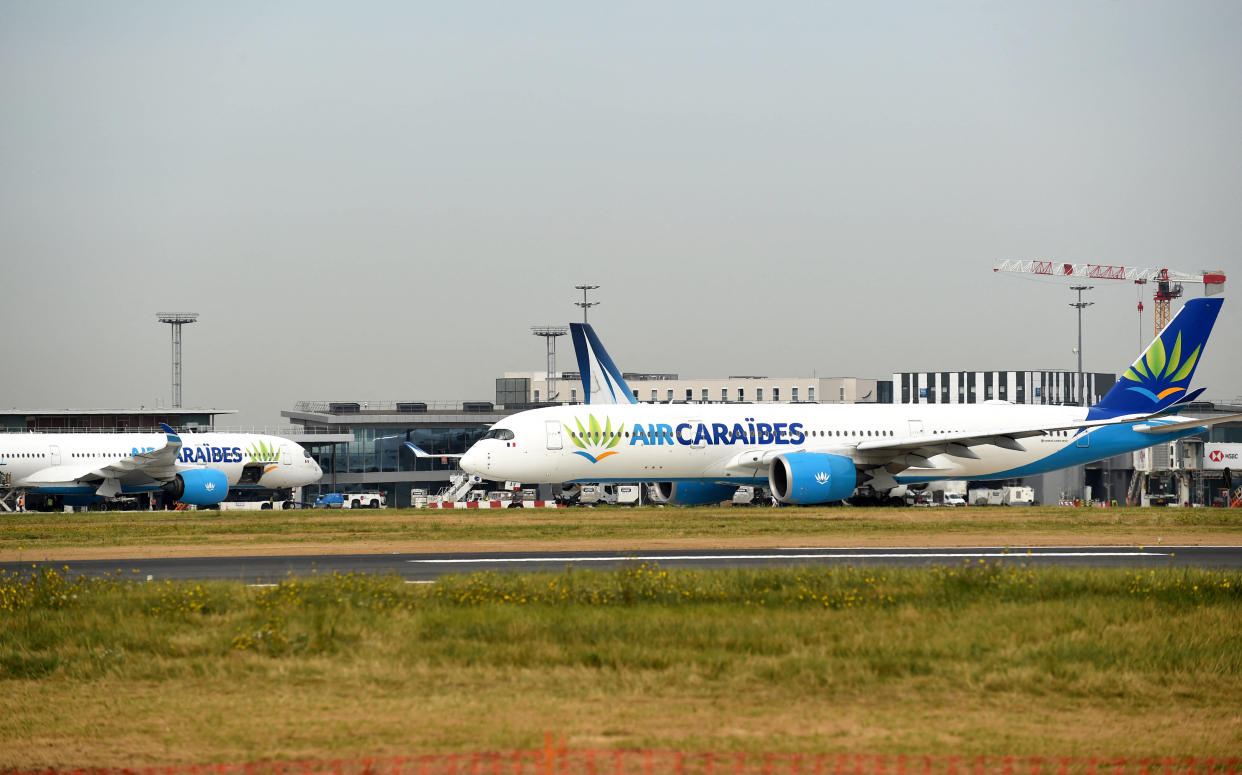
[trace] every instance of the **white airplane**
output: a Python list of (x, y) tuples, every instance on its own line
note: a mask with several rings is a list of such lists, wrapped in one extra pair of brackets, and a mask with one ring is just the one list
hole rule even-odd
[(671, 503), (714, 503), (728, 498), (738, 484), (766, 484), (782, 504), (821, 504), (849, 499), (860, 486), (881, 494), (900, 486), (948, 479), (999, 480), (1042, 474), (1201, 433), (1211, 424), (1242, 418), (1240, 414), (1204, 420), (1178, 416), (1176, 410), (1203, 392), (1187, 390), (1223, 300), (1191, 299), (1099, 403), (1091, 407), (1017, 405), (997, 400), (978, 404), (639, 404), (589, 325), (571, 324), (587, 404), (528, 410), (496, 423), (461, 459), (462, 469), (486, 479), (533, 482), (659, 482), (659, 493)]
[(323, 475), (319, 466), (301, 446), (284, 438), (257, 434), (229, 433), (177, 434), (171, 427), (162, 424), (163, 433), (96, 434), (92, 433), (16, 433), (0, 434), (0, 470), (9, 487), (53, 497), (88, 500), (134, 493), (164, 492), (180, 503), (211, 507), (225, 499), (230, 489), (282, 489), (313, 483)]

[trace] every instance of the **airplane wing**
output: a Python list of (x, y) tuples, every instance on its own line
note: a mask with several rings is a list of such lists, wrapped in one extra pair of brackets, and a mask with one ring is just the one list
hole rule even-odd
[(75, 464), (55, 466), (43, 469), (26, 478), (28, 484), (43, 486), (59, 484), (83, 483), (92, 484), (99, 483), (97, 494), (110, 497), (120, 492), (120, 480), (131, 475), (143, 475), (155, 481), (164, 481), (172, 479), (177, 474), (176, 459), (182, 445), (180, 438), (170, 426), (160, 424), (166, 435), (166, 444), (160, 448), (127, 456), (100, 466)]
[(981, 433), (964, 433), (928, 434), (860, 442), (856, 447), (858, 463), (884, 466), (893, 472), (912, 466), (931, 467), (928, 458), (939, 455), (978, 460), (979, 454), (972, 448), (987, 445), (1018, 451), (1026, 450), (1021, 440), (1059, 431), (1080, 431), (1111, 425), (1134, 425), (1135, 431), (1154, 434), (1212, 425), (1237, 419), (1242, 415), (1230, 415), (1207, 419), (1185, 419), (1156, 415), (1134, 415), (1127, 417), (1045, 426), (1032, 426), (996, 429)]
[[(1133, 423), (1152, 416), (1139, 415), (1124, 419), (1112, 419), (1051, 426), (1027, 426), (991, 429), (986, 432), (907, 435), (853, 442), (838, 440), (799, 444), (798, 449), (812, 452), (834, 454), (850, 457), (862, 468), (886, 467), (893, 473), (910, 467), (933, 468), (929, 458), (942, 454), (960, 458), (979, 459), (979, 455), (972, 447), (990, 445), (1017, 451), (1026, 451), (1020, 439), (1042, 436), (1055, 431), (1080, 429), (1106, 425)], [(758, 469), (767, 469), (782, 450), (768, 449), (745, 450), (726, 465), (728, 469), (754, 472)]]

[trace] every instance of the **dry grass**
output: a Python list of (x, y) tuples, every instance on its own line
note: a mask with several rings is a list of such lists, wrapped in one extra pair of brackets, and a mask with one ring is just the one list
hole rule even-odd
[(348, 512), (236, 512), (60, 514), (0, 515), (0, 561), (59, 560), (155, 556), (480, 551), (508, 550), (710, 548), (793, 546), (918, 546), (1102, 544), (1235, 544), (1242, 540), (1242, 510), (1153, 508), (1131, 509), (973, 507), (965, 509), (857, 509), (845, 507), (785, 508), (643, 508), (457, 510), (453, 511), (403, 510)]

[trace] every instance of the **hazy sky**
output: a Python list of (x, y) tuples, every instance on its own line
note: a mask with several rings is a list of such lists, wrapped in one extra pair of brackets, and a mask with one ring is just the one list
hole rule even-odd
[[(992, 273), (994, 259), (1021, 258), (1227, 271), (1237, 288), (1242, 270), (1242, 2), (803, 2), (449, 3), (61, 2), (0, 2), (0, 322), (4, 335), (0, 407), (146, 407), (170, 401), (169, 328), (155, 321), (157, 311), (199, 311), (202, 321), (184, 329), (184, 405), (241, 409), (232, 423), (275, 424), (297, 400), (490, 400), (502, 371), (542, 369), (545, 344), (528, 327), (577, 319), (575, 283), (600, 283), (591, 320), (623, 369), (707, 377), (745, 374), (885, 377), (898, 370), (1074, 369), (1076, 326), (1069, 284)], [(1120, 372), (1140, 351), (1133, 284), (1098, 281), (1085, 317), (1085, 369)], [(1217, 401), (1242, 396), (1242, 304), (1227, 301), (1196, 380)], [(1151, 336), (1151, 296), (1144, 290), (1143, 345)]]

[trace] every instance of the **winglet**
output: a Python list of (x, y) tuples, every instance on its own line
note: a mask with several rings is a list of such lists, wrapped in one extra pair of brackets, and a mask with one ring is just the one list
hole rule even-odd
[(165, 433), (169, 443), (176, 443), (180, 444), (180, 438), (176, 431), (168, 425), (164, 423), (160, 423), (160, 426)]
[(434, 455), (427, 452), (413, 443), (408, 441), (403, 444), (418, 458), (428, 459), (433, 458), (461, 458), (462, 454), (438, 454)]
[(638, 404), (637, 399), (625, 381), (622, 374), (607, 352), (589, 324), (570, 323), (570, 328), (578, 364), (585, 404)]
[(1188, 301), (1161, 333), (1126, 371), (1114, 386), (1088, 414), (1088, 419), (1133, 414), (1154, 414), (1174, 405), (1186, 397), (1189, 386), (1219, 312), (1223, 298), (1196, 298)]

